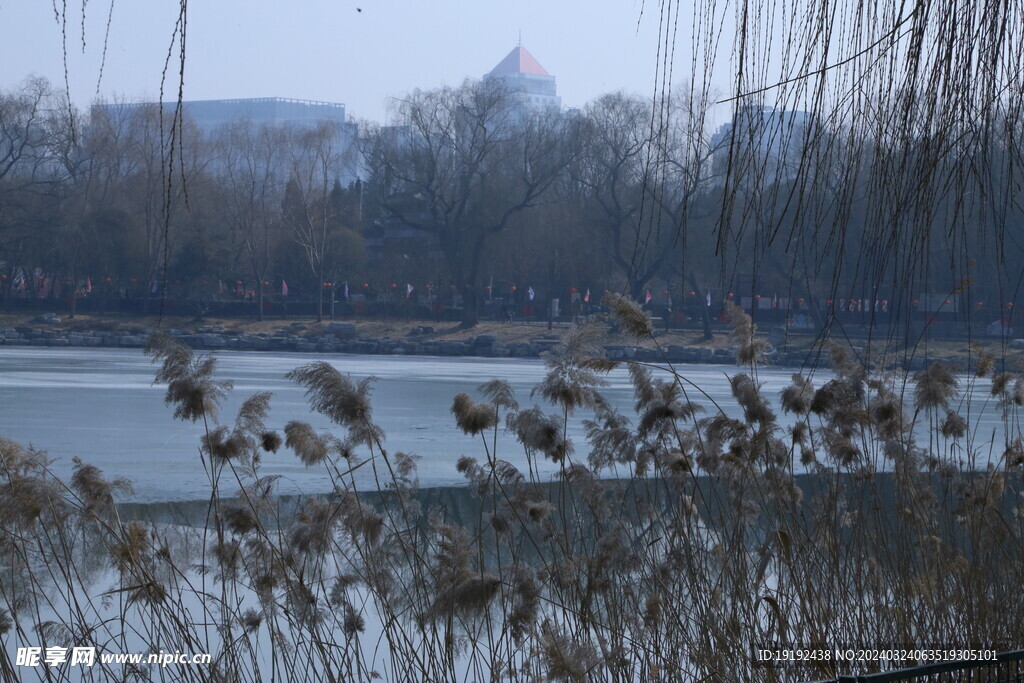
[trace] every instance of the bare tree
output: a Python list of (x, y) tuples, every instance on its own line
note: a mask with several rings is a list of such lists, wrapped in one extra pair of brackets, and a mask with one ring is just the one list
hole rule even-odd
[(398, 103), (397, 126), (369, 128), (364, 136), (364, 154), (379, 201), (392, 221), (434, 236), (445, 257), (452, 279), (464, 298), (463, 326), (474, 326), (478, 319), (485, 249), (491, 237), (507, 228), (513, 216), (538, 203), (576, 153), (575, 119), (551, 111), (533, 112), (516, 105), (505, 89), (493, 82), (466, 82), (462, 87), (416, 92)]
[[(15, 92), (0, 93), (0, 261), (4, 261), (13, 282), (14, 271), (26, 256), (29, 245), (35, 241), (35, 233), (49, 221), (54, 204), (47, 197), (57, 191), (64, 179), (63, 166), (54, 154), (54, 117), (52, 112), (56, 109), (57, 95), (46, 79), (27, 79)], [(31, 287), (35, 278), (27, 278), (27, 283)]]
[(255, 128), (250, 122), (238, 122), (219, 130), (217, 175), (225, 197), (224, 213), (232, 236), (232, 241), (244, 256), (250, 276), (255, 282), (257, 317), (261, 322), (264, 318), (264, 284), (267, 280), (272, 262), (271, 251), (282, 227), (282, 204), (286, 179), (285, 152), (287, 140), (282, 130), (270, 127)]
[(354, 150), (345, 137), (345, 131), (335, 122), (323, 122), (313, 128), (293, 131), (287, 146), (290, 156), (290, 174), (283, 200), (283, 217), (294, 239), (304, 251), (309, 268), (316, 279), (317, 299), (317, 322), (322, 321), (325, 285), (330, 285), (331, 315), (335, 298), (333, 290), (335, 283), (327, 280), (339, 261), (344, 263), (350, 256), (353, 261), (361, 257), (361, 242), (346, 224), (350, 224), (354, 217), (346, 211), (346, 197), (338, 178), (352, 168)]

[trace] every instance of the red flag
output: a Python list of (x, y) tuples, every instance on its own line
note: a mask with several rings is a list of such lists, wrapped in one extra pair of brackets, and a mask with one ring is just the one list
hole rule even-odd
[(281, 294), (284, 296), (288, 296), (288, 287), (286, 281), (282, 280), (281, 290)]
[(87, 277), (86, 283), (85, 286), (85, 290), (87, 293), (91, 293), (92, 289), (91, 280), (92, 279)]
[(648, 304), (652, 301), (653, 297), (649, 289), (646, 294), (645, 303)]
[(590, 299), (590, 292), (589, 288), (588, 288), (584, 297), (584, 302), (585, 302), (589, 303)]

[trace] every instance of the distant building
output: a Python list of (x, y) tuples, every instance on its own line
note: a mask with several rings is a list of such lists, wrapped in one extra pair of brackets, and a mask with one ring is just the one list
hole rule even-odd
[(514, 95), (518, 102), (532, 109), (543, 109), (548, 108), (561, 109), (561, 98), (557, 95), (555, 77), (547, 72), (535, 58), (523, 46), (516, 46), (502, 61), (483, 77), (483, 81), (498, 81), (505, 85)]
[[(287, 127), (312, 126), (325, 121), (331, 121), (343, 125), (346, 121), (345, 105), (340, 103), (273, 97), (260, 98), (185, 101), (182, 103), (184, 112), (204, 133), (224, 125), (238, 121), (249, 121), (258, 126), (263, 125)], [(165, 107), (174, 105), (165, 103)]]
[[(275, 97), (257, 98), (202, 100), (188, 100), (181, 103), (185, 120), (191, 122), (204, 136), (212, 134), (222, 127), (236, 123), (247, 122), (258, 128), (265, 126), (290, 130), (313, 128), (324, 122), (336, 124), (337, 135), (336, 146), (344, 160), (336, 171), (337, 179), (346, 186), (356, 179), (358, 163), (355, 152), (356, 126), (346, 122), (345, 104), (338, 103)], [(118, 117), (132, 116), (134, 112), (142, 108), (157, 107), (156, 103), (113, 103), (94, 105), (94, 109), (102, 109), (110, 115)], [(165, 118), (174, 114), (177, 102), (164, 102), (162, 106)]]
[(807, 112), (784, 110), (761, 105), (739, 107), (732, 121), (721, 125), (711, 139), (711, 146), (714, 151), (716, 167), (723, 168), (731, 160), (734, 172), (755, 172), (763, 176), (770, 174), (780, 177), (793, 177), (811, 137), (813, 119)]
[[(203, 132), (208, 133), (224, 125), (235, 122), (248, 121), (258, 126), (263, 125), (287, 127), (312, 126), (325, 121), (346, 124), (345, 104), (274, 97), (259, 98), (182, 101), (184, 115)], [(109, 112), (129, 112), (135, 107), (155, 107), (155, 103), (115, 103), (94, 105)], [(163, 102), (164, 114), (174, 113), (176, 102)]]

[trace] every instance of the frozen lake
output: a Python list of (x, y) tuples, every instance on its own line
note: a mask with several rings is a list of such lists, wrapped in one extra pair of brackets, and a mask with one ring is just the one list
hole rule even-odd
[[(74, 455), (101, 468), (109, 477), (124, 476), (134, 481), (136, 501), (193, 500), (209, 496), (209, 487), (197, 455), (202, 426), (173, 420), (171, 409), (164, 404), (164, 387), (152, 385), (155, 367), (138, 349), (61, 349), (0, 346), (0, 435), (47, 451), (59, 476), (68, 475)], [(319, 430), (331, 430), (328, 420), (308, 410), (303, 389), (283, 377), (291, 368), (323, 358), (354, 378), (378, 377), (373, 393), (374, 419), (387, 433), (386, 448), (418, 455), (420, 486), (444, 486), (463, 482), (454, 465), (462, 454), (484, 459), (480, 438), (462, 435), (450, 412), (453, 395), (464, 391), (476, 396), (475, 387), (497, 376), (511, 382), (521, 406), (531, 406), (530, 392), (545, 373), (543, 362), (532, 359), (509, 359), (287, 354), (231, 351), (218, 353), (218, 377), (234, 381), (234, 388), (222, 410), (221, 419), (230, 425), (243, 399), (257, 391), (273, 391), (268, 426), (279, 430), (292, 418), (310, 422)], [(308, 469), (284, 446), (276, 454), (265, 454), (262, 473), (281, 475), (280, 493), (323, 492), (331, 487), (319, 468)], [(730, 397), (727, 376), (741, 371), (733, 366), (681, 365), (678, 369), (730, 413), (740, 416)], [(998, 423), (997, 413), (989, 400), (987, 379), (978, 385), (970, 411), (984, 414), (977, 437), (989, 440)], [(612, 371), (604, 395), (623, 412), (632, 414), (633, 395), (626, 370)], [(769, 368), (758, 371), (766, 395), (775, 401), (794, 370)], [(523, 451), (510, 434), (499, 437), (498, 456), (526, 469)], [(589, 414), (578, 414), (570, 429), (579, 459), (587, 455), (581, 421)], [(370, 471), (357, 475), (359, 486), (375, 488)], [(712, 410), (710, 399), (696, 394), (692, 399)], [(545, 462), (549, 472), (555, 472), (554, 464)], [(825, 380), (819, 372), (815, 385)]]

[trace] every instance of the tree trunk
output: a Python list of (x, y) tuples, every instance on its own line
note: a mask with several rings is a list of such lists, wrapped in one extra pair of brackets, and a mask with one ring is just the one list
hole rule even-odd
[(816, 326), (819, 333), (826, 332), (826, 321), (821, 312), (817, 304), (817, 300), (812, 294), (811, 286), (806, 271), (803, 272), (803, 283), (810, 314)]
[(477, 325), (479, 321), (478, 303), (477, 296), (476, 287), (472, 285), (467, 285), (462, 287), (463, 295), (463, 305), (462, 318), (460, 327), (464, 329), (468, 329)]
[(258, 305), (257, 319), (260, 323), (264, 321), (264, 295), (262, 281), (261, 279), (257, 281), (257, 307)]
[(318, 294), (317, 313), (316, 322), (320, 323), (323, 319), (323, 294), (324, 292), (323, 267), (322, 263), (321, 266), (318, 270), (318, 279), (317, 286)]
[(77, 279), (73, 270), (72, 272), (71, 298), (69, 319), (74, 319), (76, 314), (77, 294)]
[(645, 305), (644, 296), (644, 287), (646, 282), (641, 281), (630, 278), (629, 283), (629, 293), (631, 298), (642, 305)]
[(701, 311), (701, 317), (703, 326), (704, 340), (711, 340), (713, 336), (711, 326), (710, 313), (709, 308), (706, 304), (706, 294), (697, 283), (695, 276), (691, 273), (687, 278), (692, 288), (700, 298), (699, 304)]

